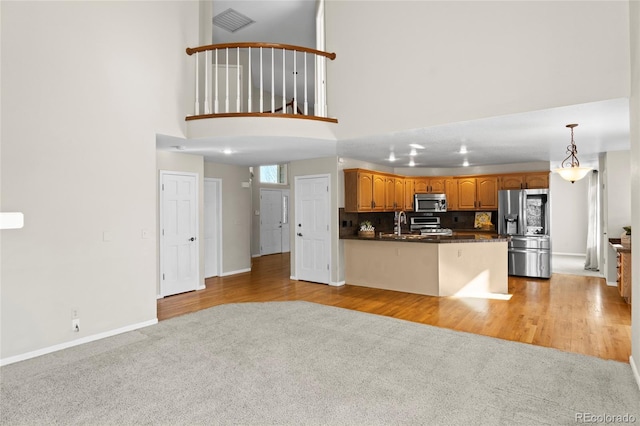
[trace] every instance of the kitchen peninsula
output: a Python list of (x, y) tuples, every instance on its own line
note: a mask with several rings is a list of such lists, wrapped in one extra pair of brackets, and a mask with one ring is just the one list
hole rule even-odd
[(508, 267), (507, 246), (508, 238), (484, 234), (468, 234), (461, 235), (456, 233), (452, 236), (433, 236), (429, 237), (412, 235), (397, 236), (390, 234), (373, 238), (364, 238), (353, 236), (340, 237), (344, 241), (345, 263), (345, 276), (347, 284), (433, 296), (502, 297), (508, 295)]

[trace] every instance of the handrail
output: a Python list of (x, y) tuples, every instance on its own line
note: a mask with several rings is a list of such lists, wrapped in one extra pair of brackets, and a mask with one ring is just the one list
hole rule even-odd
[(238, 43), (232, 43), (214, 44), (196, 47), (194, 48), (186, 48), (186, 53), (190, 56), (195, 53), (229, 48), (269, 48), (291, 50), (310, 53), (326, 57), (333, 61), (336, 57), (336, 53), (330, 53), (310, 48), (286, 44), (255, 42), (240, 42)]
[[(286, 116), (288, 107), (292, 107), (292, 115), (327, 118), (326, 89), (326, 67), (327, 59), (334, 60), (337, 54), (294, 45), (262, 42), (242, 42), (214, 44), (185, 49), (186, 53), (195, 59), (195, 84), (194, 113), (188, 119), (234, 114), (237, 116), (257, 112), (264, 114), (274, 114), (278, 112)], [(292, 95), (291, 102), (287, 103), (287, 95)]]

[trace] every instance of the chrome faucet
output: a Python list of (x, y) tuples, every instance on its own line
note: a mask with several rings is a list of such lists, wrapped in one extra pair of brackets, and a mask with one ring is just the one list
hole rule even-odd
[(402, 223), (406, 224), (406, 213), (403, 211), (399, 211), (401, 212), (397, 213), (397, 235), (400, 236), (401, 234), (401, 225)]

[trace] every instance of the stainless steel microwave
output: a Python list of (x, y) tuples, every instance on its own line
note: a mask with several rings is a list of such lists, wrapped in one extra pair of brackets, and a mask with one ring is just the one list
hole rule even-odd
[(447, 212), (447, 206), (446, 195), (442, 193), (418, 193), (414, 195), (414, 212)]

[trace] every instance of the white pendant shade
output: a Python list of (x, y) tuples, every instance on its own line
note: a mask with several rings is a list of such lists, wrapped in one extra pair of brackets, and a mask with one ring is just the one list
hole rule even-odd
[(564, 179), (573, 183), (574, 182), (581, 179), (585, 177), (592, 168), (588, 167), (564, 167), (566, 168), (561, 168), (554, 170)]

